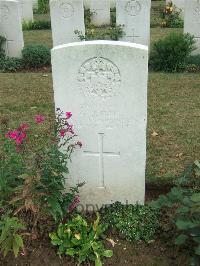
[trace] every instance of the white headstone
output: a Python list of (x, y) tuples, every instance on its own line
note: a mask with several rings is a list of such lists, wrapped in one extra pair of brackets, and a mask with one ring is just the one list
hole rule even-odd
[(124, 25), (123, 29), (125, 33), (121, 40), (145, 45), (149, 45), (150, 41), (150, 18), (151, 0), (116, 0), (116, 21), (117, 25)]
[(85, 36), (84, 14), (83, 0), (50, 0), (50, 4), (51, 24), (52, 28), (53, 44), (54, 46), (71, 42), (75, 42), (80, 41), (78, 37), (75, 33), (76, 30), (80, 31)]
[(174, 6), (175, 5), (181, 12), (180, 14), (181, 16), (182, 17), (183, 17), (184, 11), (184, 0), (166, 0), (166, 5), (172, 2)]
[(19, 2), (8, 0), (4, 1), (0, 1), (0, 36), (6, 37), (6, 41), (3, 47), (2, 47), (5, 51), (6, 55), (10, 57), (21, 57), (21, 51), (24, 45), (23, 38), (22, 26), (21, 21), (20, 6)]
[(84, 0), (84, 6), (86, 9), (90, 9), (90, 0)]
[(33, 1), (31, 0), (18, 0), (21, 4), (21, 16), (23, 21), (33, 21)]
[(108, 0), (100, 0), (102, 1), (96, 0), (90, 0), (90, 11), (93, 13), (91, 19), (91, 23), (96, 26), (110, 25), (110, 1)]
[(184, 21), (184, 31), (185, 33), (189, 33), (195, 37), (197, 50), (194, 51), (194, 54), (199, 54), (200, 52), (200, 0), (186, 0), (185, 2)]
[(115, 8), (116, 6), (116, 0), (110, 0), (110, 8)]
[(88, 41), (90, 42), (73, 43), (56, 47), (52, 51), (52, 60), (55, 106), (65, 111), (70, 111), (73, 113), (72, 122), (75, 127), (75, 131), (78, 135), (78, 139), (82, 141), (83, 145), (82, 149), (75, 152), (72, 158), (72, 162), (69, 166), (70, 170), (70, 175), (67, 181), (69, 185), (77, 184), (78, 181), (85, 181), (86, 183), (81, 190), (81, 204), (91, 204), (100, 207), (104, 204), (108, 204), (116, 201), (134, 203), (138, 202), (143, 204), (145, 191), (146, 134), (147, 112), (147, 87), (148, 65), (148, 47), (127, 42), (105, 41)]

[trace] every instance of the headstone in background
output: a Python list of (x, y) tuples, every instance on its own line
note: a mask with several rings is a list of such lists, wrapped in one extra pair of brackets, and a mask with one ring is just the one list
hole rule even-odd
[(116, 6), (116, 0), (110, 0), (110, 8), (115, 8)]
[(90, 9), (90, 0), (84, 0), (84, 6), (86, 9)]
[(185, 33), (189, 33), (195, 37), (196, 44), (197, 50), (196, 50), (192, 53), (196, 54), (200, 54), (200, 0), (186, 0), (185, 2), (184, 21), (184, 31)]
[(18, 0), (21, 4), (21, 13), (22, 21), (33, 21), (33, 1), (31, 0)]
[(0, 0), (0, 36), (7, 38), (5, 43), (4, 41), (3, 48), (7, 56), (12, 57), (21, 57), (21, 51), (24, 45), (22, 27), (21, 18), (20, 3), (16, 1), (14, 1), (8, 0), (4, 1)]
[(84, 14), (83, 0), (50, 0), (50, 4), (51, 24), (52, 28), (53, 44), (54, 46), (71, 42), (76, 42), (81, 40), (78, 37), (75, 33), (76, 30), (80, 31), (85, 36)]
[(149, 45), (150, 41), (150, 18), (151, 0), (116, 0), (116, 21), (117, 25), (124, 25), (123, 29), (125, 33), (125, 34), (121, 39), (121, 40), (145, 45)]
[(93, 13), (91, 19), (91, 23), (96, 26), (100, 26), (109, 25), (110, 23), (110, 1), (108, 0), (103, 0), (99, 1), (95, 0), (90, 0), (90, 11)]
[(71, 111), (73, 114), (72, 124), (75, 125), (75, 130), (78, 135), (78, 139), (82, 141), (83, 145), (82, 149), (75, 151), (72, 158), (72, 162), (69, 166), (70, 170), (70, 174), (67, 178), (67, 187), (71, 186), (85, 180), (86, 184), (81, 189), (80, 193), (82, 205), (91, 204), (96, 208), (96, 204), (100, 207), (104, 204), (109, 204), (116, 201), (132, 203), (138, 202), (142, 204), (144, 202), (145, 188), (146, 135), (147, 113), (147, 88), (148, 66), (148, 50), (147, 46), (123, 42), (109, 41), (91, 41), (89, 42), (73, 43), (56, 47), (52, 50), (52, 64), (54, 91), (55, 107), (60, 108), (64, 111)]

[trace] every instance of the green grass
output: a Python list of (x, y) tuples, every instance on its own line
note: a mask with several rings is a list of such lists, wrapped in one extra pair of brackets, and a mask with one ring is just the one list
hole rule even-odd
[[(52, 38), (51, 31), (49, 30), (37, 30), (33, 31), (24, 31), (24, 39), (25, 45), (30, 44), (41, 44), (45, 45), (50, 48), (52, 48)], [(181, 32), (184, 30), (182, 29), (163, 28), (152, 28), (151, 31), (151, 45), (156, 41), (160, 39), (161, 38), (163, 38), (172, 32)]]
[[(200, 96), (200, 78), (199, 74), (174, 74), (150, 73), (149, 77), (148, 96), (148, 124), (147, 139), (148, 143), (147, 148), (147, 168), (146, 173), (147, 181), (164, 182), (170, 181), (180, 174), (186, 165), (196, 159), (200, 159), (200, 114), (199, 110)], [(17, 73), (13, 74), (3, 73), (0, 76), (0, 96), (1, 100), (0, 111), (1, 116), (10, 119), (11, 128), (24, 121), (29, 122), (33, 118), (35, 114), (41, 113), (53, 119), (54, 115), (53, 93), (52, 86), (52, 77), (50, 73), (44, 75), (41, 73)], [(151, 136), (154, 131), (158, 133), (158, 136)]]

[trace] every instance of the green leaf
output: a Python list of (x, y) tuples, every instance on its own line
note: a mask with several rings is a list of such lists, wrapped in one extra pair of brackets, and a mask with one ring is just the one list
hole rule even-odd
[(177, 228), (181, 230), (191, 229), (192, 228), (196, 226), (195, 224), (189, 221), (177, 220), (176, 223)]
[(95, 266), (102, 266), (102, 263), (98, 254), (95, 253), (97, 257), (95, 261)]
[(196, 248), (195, 249), (195, 253), (196, 255), (200, 255), (200, 245)]
[(194, 202), (200, 202), (200, 193), (196, 193), (191, 196), (191, 200)]
[(69, 248), (68, 250), (67, 248), (66, 255), (73, 256), (76, 254), (76, 250), (72, 248)]
[(23, 240), (21, 236), (17, 234), (15, 234), (14, 237), (14, 239), (18, 246), (22, 248), (24, 245)]
[(113, 251), (111, 250), (106, 250), (103, 252), (103, 256), (106, 257), (112, 257), (113, 255)]
[(15, 240), (13, 242), (13, 250), (15, 257), (15, 259), (18, 255), (19, 251), (19, 247)]
[(180, 235), (176, 238), (175, 243), (176, 245), (180, 245), (184, 244), (188, 237), (187, 235), (182, 234)]

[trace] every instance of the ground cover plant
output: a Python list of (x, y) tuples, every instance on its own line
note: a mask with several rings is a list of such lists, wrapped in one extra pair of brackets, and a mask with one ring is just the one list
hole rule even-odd
[(170, 209), (174, 210), (171, 218), (173, 226), (176, 228), (176, 233), (175, 244), (181, 246), (185, 246), (187, 249), (187, 251), (191, 257), (191, 265), (199, 265), (200, 261), (200, 178), (200, 161), (195, 161), (194, 164), (188, 167), (177, 181), (177, 186), (172, 188), (170, 192), (166, 195), (161, 195), (158, 200), (151, 203), (152, 206), (159, 209), (163, 208)]
[(144, 241), (148, 243), (154, 239), (156, 231), (158, 224), (158, 212), (154, 209), (147, 205), (141, 206), (143, 205), (132, 205), (130, 204), (124, 205), (119, 202), (113, 204), (102, 209), (103, 218), (110, 226), (115, 228), (129, 241)]

